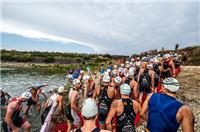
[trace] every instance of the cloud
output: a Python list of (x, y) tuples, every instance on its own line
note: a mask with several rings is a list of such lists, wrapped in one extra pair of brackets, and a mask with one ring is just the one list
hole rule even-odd
[(32, 37), (40, 39), (42, 38), (59, 41), (68, 42), (73, 42), (91, 47), (97, 51), (102, 53), (121, 54), (129, 55), (133, 53), (137, 53), (151, 49), (158, 48), (159, 50), (163, 46), (167, 48), (174, 48), (175, 43), (179, 43), (183, 47), (193, 44), (199, 44), (199, 3), (197, 2), (186, 3), (182, 2), (177, 3), (173, 2), (149, 2), (151, 3), (143, 2), (142, 3), (136, 2), (114, 2), (110, 3), (94, 2), (64, 2), (62, 1), (57, 3), (53, 2), (3, 2), (2, 8), (3, 28), (4, 32), (10, 32), (27, 37)]

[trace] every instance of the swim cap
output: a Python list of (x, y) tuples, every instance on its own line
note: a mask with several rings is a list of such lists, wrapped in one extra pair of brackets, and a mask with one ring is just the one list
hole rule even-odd
[(21, 97), (25, 99), (30, 99), (32, 96), (33, 95), (29, 92), (25, 92), (23, 93), (22, 93), (20, 97)]
[(152, 69), (153, 67), (153, 65), (152, 64), (148, 64), (147, 67), (148, 69)]
[(120, 88), (120, 93), (126, 95), (130, 95), (131, 89), (129, 85), (125, 83), (121, 85)]
[(52, 93), (53, 91), (54, 93), (54, 89), (52, 88), (48, 91)]
[(165, 88), (172, 92), (177, 92), (179, 90), (180, 86), (178, 80), (174, 78), (170, 77), (165, 79), (164, 79), (162, 83), (164, 85), (164, 89)]
[(166, 59), (172, 56), (169, 55), (171, 54), (165, 54), (164, 57)]
[(128, 73), (128, 77), (133, 77), (134, 75), (134, 69), (129, 69)]
[(63, 93), (64, 91), (64, 86), (60, 86), (58, 89), (58, 93)]
[(121, 83), (122, 80), (120, 76), (116, 76), (118, 77), (115, 77), (114, 82), (119, 83)]
[(104, 74), (103, 78), (103, 82), (110, 82), (110, 76), (105, 76)]
[(109, 69), (107, 69), (107, 72), (110, 73), (112, 71)]
[(119, 66), (115, 65), (113, 67), (114, 69), (118, 69), (116, 68)]
[(106, 73), (105, 71), (103, 75), (105, 76), (109, 76), (109, 74), (106, 70)]
[(126, 60), (126, 64), (129, 64), (131, 62), (127, 61)]
[(82, 69), (80, 72), (81, 74), (85, 72), (83, 71)]
[(80, 83), (80, 80), (78, 79), (74, 79), (73, 81), (73, 85)]
[(85, 75), (84, 77), (83, 75), (83, 81), (86, 81), (90, 79), (90, 76), (89, 75)]
[(84, 117), (89, 118), (94, 116), (97, 115), (98, 111), (97, 105), (94, 99), (90, 98), (86, 99), (83, 103), (81, 112)]

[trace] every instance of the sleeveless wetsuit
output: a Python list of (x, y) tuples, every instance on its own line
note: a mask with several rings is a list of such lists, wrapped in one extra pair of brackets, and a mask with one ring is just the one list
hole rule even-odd
[(122, 100), (124, 106), (124, 110), (122, 114), (119, 116), (117, 116), (117, 121), (116, 128), (117, 132), (135, 132), (134, 122), (136, 115), (133, 109), (133, 101), (130, 99), (123, 99), (122, 97), (121, 101)]
[(112, 104), (112, 99), (109, 98), (107, 94), (108, 86), (104, 86), (104, 87), (100, 89), (100, 93), (99, 104), (99, 110), (98, 108), (99, 115), (99, 119), (100, 123), (104, 124), (102, 123), (104, 123), (110, 108), (111, 102)]
[(159, 83), (159, 80), (161, 72), (159, 68), (159, 65), (155, 64), (153, 66), (154, 73), (155, 71), (154, 78), (154, 87), (157, 88)]
[(171, 61), (164, 61), (163, 64), (163, 71), (161, 75), (161, 78), (166, 79), (164, 78), (172, 77), (171, 70), (168, 69), (172, 69), (172, 68), (169, 63)]
[(139, 83), (140, 88), (139, 86), (139, 92), (144, 92), (145, 90), (147, 94), (151, 92), (151, 87), (150, 89), (151, 85), (151, 78), (149, 74), (149, 70), (147, 69), (146, 68), (140, 76)]
[(151, 97), (149, 101), (148, 107), (149, 113), (148, 111), (148, 116), (147, 129), (151, 132), (177, 132), (177, 128), (178, 129), (180, 124), (177, 122), (176, 118), (176, 114), (180, 107), (184, 105), (179, 102), (173, 97), (169, 96), (165, 94), (160, 94), (154, 93)]

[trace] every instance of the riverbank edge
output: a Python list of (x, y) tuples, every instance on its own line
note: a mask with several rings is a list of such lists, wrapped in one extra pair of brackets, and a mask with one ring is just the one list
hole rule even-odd
[[(8, 62), (0, 62), (0, 67), (3, 68), (9, 68), (26, 69), (30, 69), (34, 71), (44, 71), (56, 73), (67, 73), (65, 72), (69, 69), (74, 69), (78, 68), (81, 64), (67, 64), (51, 63), (30, 63)], [(98, 66), (92, 66), (92, 68), (93, 72), (97, 72), (98, 70)], [(87, 71), (86, 70), (86, 66), (83, 66), (83, 70)]]

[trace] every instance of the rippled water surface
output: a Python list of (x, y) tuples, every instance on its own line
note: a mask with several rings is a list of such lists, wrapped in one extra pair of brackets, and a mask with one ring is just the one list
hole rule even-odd
[[(29, 70), (19, 69), (5, 68), (1, 68), (1, 80), (0, 87), (4, 89), (3, 90), (7, 92), (13, 97), (15, 97), (21, 95), (22, 92), (29, 91), (30, 89), (28, 87), (38, 82), (47, 83), (48, 85), (47, 87), (43, 88), (44, 92), (48, 95), (48, 91), (52, 88), (56, 88), (60, 86), (65, 84), (66, 82), (64, 78), (64, 74), (54, 74), (42, 72), (37, 72)], [(28, 121), (31, 123), (32, 127), (32, 131), (37, 132), (40, 130), (41, 122), (40, 116), (42, 112), (41, 110), (40, 114), (39, 114), (35, 112), (35, 107), (33, 106), (30, 111), (30, 116), (28, 117)], [(44, 102), (44, 99), (42, 95), (39, 101)], [(2, 110), (2, 118), (4, 112)], [(26, 103), (23, 105), (26, 106)]]

